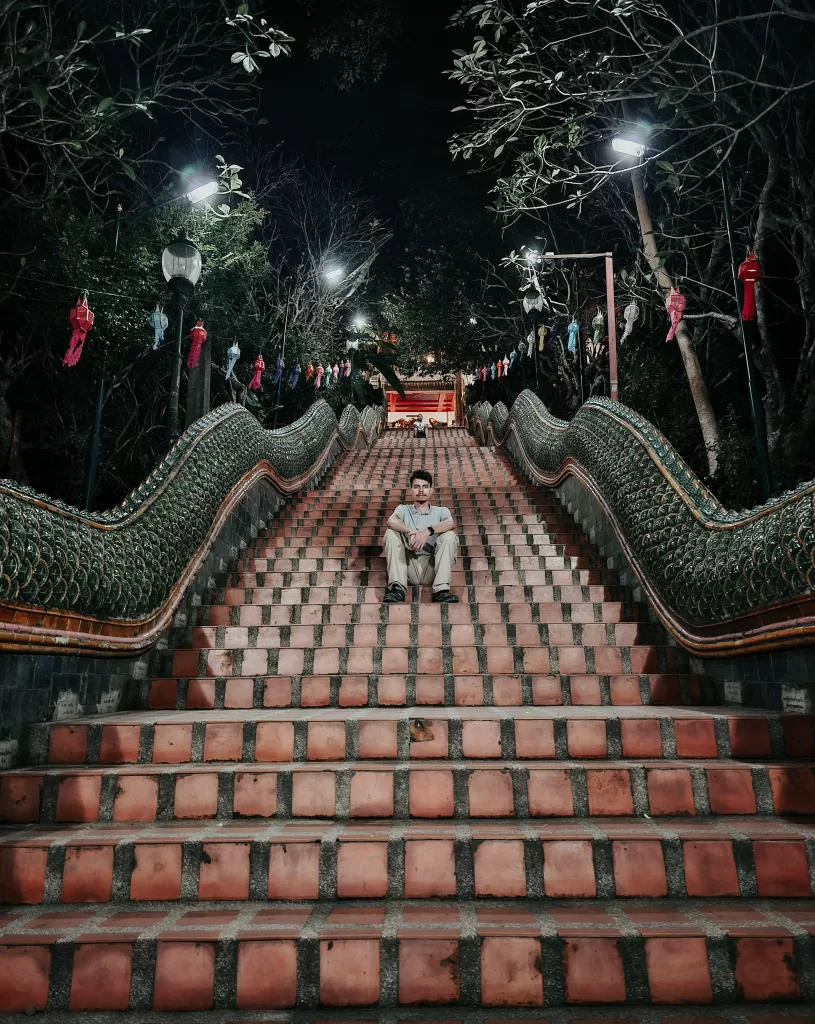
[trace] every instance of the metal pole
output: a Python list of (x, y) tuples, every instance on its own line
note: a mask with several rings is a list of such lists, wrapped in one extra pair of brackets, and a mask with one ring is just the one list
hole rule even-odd
[(183, 316), (186, 299), (182, 288), (178, 287), (178, 280), (174, 279), (176, 306), (176, 334), (170, 378), (170, 389), (168, 399), (166, 422), (166, 447), (168, 451), (179, 437), (179, 401), (181, 366), (183, 327)]
[[(273, 425), (273, 429), (277, 428), (281, 392), (282, 378), (285, 371), (285, 364), (281, 370), (277, 385), (277, 390)], [(285, 359), (285, 352), (289, 307), (290, 291), (287, 300), (285, 315), (280, 358), (284, 363)]]
[(721, 169), (725, 220), (730, 251), (732, 276), (737, 315), (744, 352), (748, 384), (749, 403), (756, 451), (759, 483), (764, 502), (770, 497), (772, 490), (770, 465), (766, 439), (759, 405), (755, 388), (752, 348), (748, 341), (742, 316), (742, 306), (738, 280), (737, 262), (731, 209), (730, 194), (726, 165), (722, 162)]
[(616, 314), (615, 303), (613, 269), (613, 257), (612, 253), (605, 253), (605, 262), (606, 291), (607, 309), (607, 323), (609, 350), (610, 396), (613, 401), (619, 401), (617, 359)]

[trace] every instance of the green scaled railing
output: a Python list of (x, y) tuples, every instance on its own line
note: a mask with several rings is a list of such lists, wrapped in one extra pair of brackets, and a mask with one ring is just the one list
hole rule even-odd
[(756, 508), (740, 511), (726, 509), (696, 476), (654, 425), (624, 406), (606, 399), (590, 399), (569, 423), (553, 417), (533, 392), (523, 391), (509, 412), (504, 405), (478, 404), (467, 409), (467, 426), (482, 444), (502, 445), (532, 480), (555, 487), (569, 475), (578, 478), (598, 502), (613, 527), (621, 547), (661, 620), (682, 645), (699, 654), (720, 655), (813, 643), (815, 636), (815, 482), (806, 483)]
[(149, 645), (168, 622), (183, 593), (197, 571), (227, 515), (258, 480), (268, 479), (282, 496), (292, 494), (323, 474), (341, 451), (374, 443), (385, 427), (385, 409), (369, 407), (361, 414), (353, 407), (345, 408), (339, 422), (327, 402), (320, 400), (292, 425), (275, 431), (265, 430), (253, 415), (238, 405), (222, 405), (187, 430), (151, 475), (118, 506), (103, 513), (87, 513), (9, 481), (0, 481), (0, 650), (86, 650), (135, 653)]

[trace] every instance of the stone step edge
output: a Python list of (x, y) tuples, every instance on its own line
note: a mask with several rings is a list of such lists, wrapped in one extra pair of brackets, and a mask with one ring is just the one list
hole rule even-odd
[(709, 681), (689, 673), (648, 673), (636, 675), (576, 675), (538, 676), (524, 673), (507, 676), (482, 673), (477, 675), (355, 674), (272, 676), (160, 676), (139, 683), (139, 706), (146, 710), (165, 709), (244, 708), (285, 707), (317, 709), (336, 706), (416, 707), (417, 711), (434, 706), (488, 706), (511, 707), (555, 706), (702, 706), (715, 703), (717, 697)]
[(815, 883), (809, 867), (815, 857), (815, 834), (791, 833), (746, 837), (722, 832), (704, 833), (675, 824), (664, 835), (631, 833), (632, 825), (608, 835), (591, 823), (589, 836), (585, 824), (568, 836), (540, 834), (516, 825), (514, 835), (499, 835), (471, 825), (474, 835), (438, 835), (420, 822), (398, 822), (367, 835), (326, 826), (323, 835), (309, 835), (269, 825), (264, 833), (235, 834), (222, 830), (206, 836), (205, 827), (190, 826), (190, 835), (166, 835), (153, 826), (154, 835), (107, 836), (90, 827), (82, 835), (0, 837), (0, 905), (52, 905), (165, 900), (225, 901), (240, 900), (523, 899), (682, 899), (687, 898), (808, 899), (815, 895)]
[(388, 924), (351, 928), (326, 923), (330, 908), (319, 906), (304, 923), (261, 927), (247, 922), (195, 932), (170, 927), (124, 931), (106, 938), (98, 931), (76, 928), (66, 932), (0, 944), (0, 1011), (25, 1012), (28, 1007), (64, 1011), (198, 1011), (238, 1008), (396, 1007), (416, 1003), (498, 1006), (568, 1006), (596, 1003), (608, 1005), (761, 1003), (769, 999), (812, 1002), (815, 941), (803, 928), (741, 926), (676, 929), (641, 924), (617, 929), (571, 927), (532, 920), (531, 926), (497, 926), (475, 913), (473, 924), (452, 928)]
[(209, 819), (226, 820), (243, 817), (352, 819), (357, 818), (434, 818), (452, 820), (509, 818), (636, 817), (704, 817), (710, 814), (810, 815), (815, 804), (815, 772), (811, 764), (754, 764), (724, 761), (707, 763), (544, 762), (540, 763), (416, 761), (412, 762), (336, 762), (273, 764), (193, 763), (104, 767), (51, 767), (0, 772), (0, 822), (11, 824)]
[[(428, 757), (452, 760), (484, 758), (514, 761), (608, 759), (704, 759), (813, 757), (813, 716), (716, 709), (705, 716), (688, 712), (683, 716), (658, 707), (649, 715), (582, 712), (570, 716), (563, 707), (557, 713), (538, 707), (523, 713), (510, 710), (494, 716), (449, 713), (442, 716), (407, 714), (391, 718), (353, 710), (322, 712), (317, 720), (303, 716), (288, 717), (285, 709), (273, 714), (268, 708), (249, 718), (219, 711), (217, 717), (181, 715), (177, 712), (132, 712), (147, 721), (40, 723), (27, 730), (28, 765), (153, 763), (187, 761), (240, 761), (244, 763), (271, 762), (373, 759), (402, 761)], [(800, 748), (802, 727), (809, 738), (806, 751)], [(189, 755), (178, 758), (178, 747)]]

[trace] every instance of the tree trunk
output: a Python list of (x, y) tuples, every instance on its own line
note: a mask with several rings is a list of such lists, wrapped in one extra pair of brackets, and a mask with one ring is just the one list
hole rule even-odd
[[(716, 418), (689, 329), (683, 319), (678, 326), (675, 335), (681, 355), (703, 438), (710, 477), (717, 473), (720, 436)], [(640, 226), (644, 252), (649, 265), (656, 273), (659, 288), (667, 298), (673, 283), (663, 267), (658, 253), (651, 216), (640, 166), (632, 169), (632, 184)]]

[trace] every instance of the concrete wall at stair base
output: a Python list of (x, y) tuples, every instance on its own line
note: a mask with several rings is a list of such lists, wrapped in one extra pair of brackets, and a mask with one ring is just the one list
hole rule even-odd
[[(747, 655), (742, 657), (710, 658), (690, 657), (695, 672), (708, 678), (714, 685), (718, 703), (790, 711), (812, 712), (815, 708), (815, 646)], [(608, 566), (618, 572), (622, 584), (631, 587), (635, 600), (648, 603), (641, 586), (620, 545), (613, 527), (598, 501), (576, 477), (569, 476), (555, 490), (564, 506), (589, 536)], [(657, 622), (657, 616), (649, 604), (650, 617)]]
[[(161, 662), (170, 631), (166, 630), (153, 648), (141, 656), (133, 658), (47, 654), (30, 655), (0, 652), (0, 769), (25, 759), (25, 726), (38, 722), (60, 720), (130, 709), (135, 706), (140, 681), (149, 678)], [(263, 527), (269, 525), (285, 499), (269, 481), (259, 480), (230, 513), (195, 579), (183, 596), (174, 616), (172, 629), (184, 628), (194, 621), (197, 607), (211, 603), (216, 586), (216, 574), (223, 574)]]

